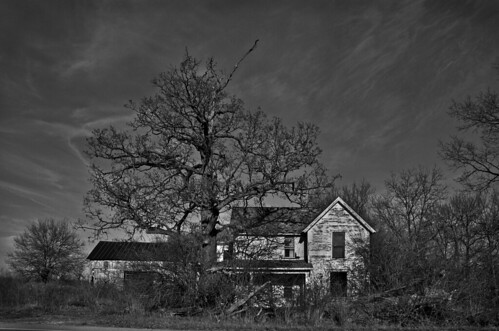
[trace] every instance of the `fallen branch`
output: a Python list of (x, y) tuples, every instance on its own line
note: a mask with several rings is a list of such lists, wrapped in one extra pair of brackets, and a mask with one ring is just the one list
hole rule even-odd
[(242, 306), (248, 301), (255, 295), (266, 287), (272, 283), (269, 281), (261, 285), (254, 290), (245, 297), (239, 300), (233, 304), (230, 308), (226, 310), (226, 314), (229, 315), (235, 314), (237, 309), (238, 309)]
[(393, 288), (386, 290), (380, 293), (373, 294), (367, 297), (368, 301), (374, 301), (393, 296), (396, 296), (396, 294), (404, 290), (410, 289), (411, 288), (422, 283), (423, 279), (416, 279), (409, 283), (409, 284)]

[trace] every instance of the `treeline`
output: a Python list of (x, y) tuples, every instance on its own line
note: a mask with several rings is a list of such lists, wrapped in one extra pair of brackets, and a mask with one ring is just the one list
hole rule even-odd
[[(368, 284), (361, 289), (371, 294), (401, 297), (408, 295), (430, 298), (464, 317), (471, 323), (499, 323), (499, 118), (499, 97), (497, 92), (490, 89), (475, 96), (452, 102), (448, 114), (459, 122), (458, 129), (463, 134), (450, 137), (448, 141), (439, 144), (440, 155), (455, 172), (460, 188), (451, 190), (447, 187), (440, 169), (419, 167), (392, 174), (378, 192), (366, 181), (339, 189), (333, 188), (328, 196), (341, 196), (378, 231), (372, 238), (370, 250), (364, 249), (363, 255), (367, 266)], [(494, 69), (499, 70), (497, 62)]]
[(360, 247), (359, 252), (364, 258), (369, 282), (359, 289), (365, 295), (398, 298), (410, 296), (421, 299), (416, 304), (426, 305), (431, 314), (441, 314), (443, 308), (458, 312), (472, 323), (497, 323), (499, 319), (499, 197), (497, 190), (451, 192), (445, 185), (441, 171), (437, 168), (429, 169), (420, 167), (393, 174), (385, 182), (383, 193), (379, 193), (366, 181), (347, 187), (332, 190), (331, 195), (339, 195), (376, 229), (377, 233), (372, 236), (370, 247)]

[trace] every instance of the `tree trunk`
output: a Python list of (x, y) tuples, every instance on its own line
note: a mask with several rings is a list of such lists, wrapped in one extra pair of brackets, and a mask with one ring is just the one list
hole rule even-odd
[(216, 238), (217, 234), (216, 226), (219, 214), (219, 211), (215, 209), (206, 209), (201, 212), (202, 238), (202, 261), (203, 271), (209, 268), (217, 261), (217, 256), (216, 252), (217, 242)]

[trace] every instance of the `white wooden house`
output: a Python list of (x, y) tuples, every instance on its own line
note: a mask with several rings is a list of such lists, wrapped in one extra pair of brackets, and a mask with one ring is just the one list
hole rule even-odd
[(271, 280), (274, 286), (280, 287), (286, 297), (301, 292), (307, 283), (318, 282), (330, 287), (333, 294), (343, 296), (355, 293), (356, 286), (362, 276), (363, 260), (359, 253), (359, 249), (368, 250), (371, 234), (375, 233), (374, 229), (340, 198), (336, 198), (329, 206), (319, 213), (313, 214), (290, 208), (232, 208), (231, 223), (235, 229), (240, 228), (231, 240), (219, 245), (219, 265), (234, 270), (251, 273), (260, 282)]

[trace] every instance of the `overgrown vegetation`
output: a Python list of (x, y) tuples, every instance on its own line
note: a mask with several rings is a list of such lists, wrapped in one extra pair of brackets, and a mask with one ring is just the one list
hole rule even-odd
[(144, 287), (124, 288), (112, 284), (98, 283), (92, 285), (87, 282), (53, 282), (45, 283), (23, 282), (8, 275), (3, 275), (0, 279), (0, 319), (5, 320), (27, 319), (47, 321), (50, 315), (56, 321), (74, 324), (128, 327), (218, 330), (230, 330), (236, 328), (242, 330), (293, 330), (370, 329), (411, 328), (446, 329), (492, 325), (484, 316), (472, 321), (467, 318), (458, 302), (435, 296), (432, 302), (417, 296), (403, 295), (394, 297), (368, 296), (346, 299), (332, 298), (328, 289), (319, 283), (311, 284), (304, 305), (269, 306), (263, 307), (257, 304), (268, 300), (269, 292), (262, 292), (259, 296), (252, 299), (245, 310), (233, 315), (223, 314), (222, 305), (233, 301), (223, 301), (227, 294), (233, 295), (233, 291), (223, 292), (220, 287), (230, 289), (228, 280), (214, 279), (201, 290), (202, 296), (214, 299), (209, 305), (206, 301), (195, 307), (160, 307), (151, 305), (151, 297), (158, 294), (157, 290), (144, 292)]

